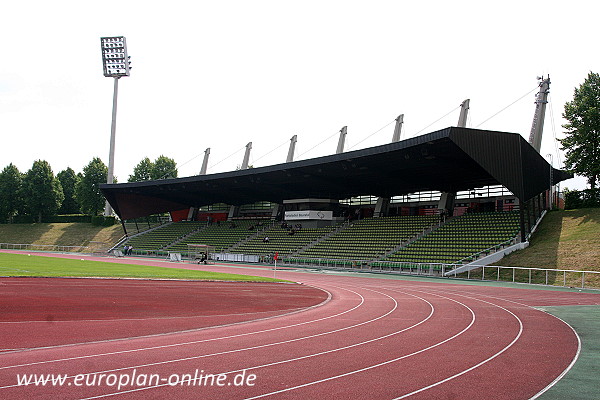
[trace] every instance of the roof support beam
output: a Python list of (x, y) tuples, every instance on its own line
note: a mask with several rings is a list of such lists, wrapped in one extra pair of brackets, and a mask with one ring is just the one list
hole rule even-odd
[(347, 126), (345, 126), (340, 130), (340, 134), (336, 152), (336, 154), (340, 154), (343, 153), (344, 150), (345, 140), (347, 133)]
[(241, 167), (240, 169), (243, 170), (248, 169), (249, 162), (250, 152), (252, 148), (252, 142), (250, 142), (246, 145), (246, 149)]
[(469, 108), (470, 99), (465, 99), (461, 104), (461, 111), (459, 117), (458, 124), (457, 122), (457, 127), (466, 127)]
[(286, 160), (286, 163), (293, 162), (295, 149), (296, 144), (297, 140), (297, 135), (294, 135), (290, 140), (290, 144)]
[[(456, 192), (448, 193), (442, 192), (438, 205), (438, 210), (442, 210), (441, 212), (449, 215), (453, 215), (454, 203), (456, 196)], [(470, 99), (465, 99), (461, 104), (461, 109), (457, 125), (459, 127), (465, 128), (467, 123), (468, 113), (470, 106)]]
[(206, 175), (207, 171), (208, 161), (210, 153), (210, 148), (206, 148), (201, 169), (200, 174), (201, 175)]
[[(378, 197), (376, 204), (374, 214), (376, 217), (383, 216), (387, 216), (389, 212), (389, 208), (391, 200), (391, 197)], [(396, 119), (396, 122), (392, 139), (392, 143), (399, 142), (400, 140), (404, 114), (400, 114)]]
[(404, 114), (400, 114), (396, 119), (396, 122), (392, 140), (392, 143), (400, 141), (402, 127), (403, 125), (403, 120)]

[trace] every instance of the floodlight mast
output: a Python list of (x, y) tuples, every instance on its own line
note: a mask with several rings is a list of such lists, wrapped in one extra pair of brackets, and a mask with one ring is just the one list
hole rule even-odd
[[(101, 37), (101, 46), (104, 76), (114, 78), (113, 104), (112, 115), (109, 160), (107, 179), (107, 184), (112, 184), (114, 179), (114, 161), (115, 145), (116, 123), (117, 108), (118, 88), (118, 80), (122, 77), (130, 75), (130, 57), (127, 52), (126, 40), (124, 36), (116, 37)], [(112, 215), (113, 211), (108, 201), (105, 204), (104, 216), (108, 216)]]

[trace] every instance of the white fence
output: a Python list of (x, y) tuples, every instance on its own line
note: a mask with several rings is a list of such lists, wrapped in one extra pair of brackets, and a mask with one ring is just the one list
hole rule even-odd
[(591, 289), (600, 289), (600, 272), (596, 271), (552, 269), (517, 267), (495, 266), (485, 265), (487, 266), (471, 266), (476, 268), (458, 274), (446, 273), (450, 277), (457, 277), (469, 279), (476, 279), (488, 281), (497, 281), (558, 286)]
[(283, 265), (363, 272), (385, 273), (439, 277), (446, 277), (462, 279), (532, 284), (591, 289), (600, 289), (600, 272), (594, 271), (533, 268), (480, 265), (472, 265), (469, 271), (453, 273), (452, 271), (463, 264), (418, 263), (377, 261), (373, 262), (362, 260), (315, 259), (291, 257), (284, 260)]
[(11, 250), (56, 252), (67, 253), (88, 253), (92, 254), (99, 253), (106, 253), (108, 250), (108, 246), (104, 245), (76, 246), (43, 245), (37, 244), (22, 244), (4, 243), (0, 243), (0, 250)]

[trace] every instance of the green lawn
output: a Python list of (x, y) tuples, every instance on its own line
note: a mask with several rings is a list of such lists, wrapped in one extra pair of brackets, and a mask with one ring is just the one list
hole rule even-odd
[(550, 212), (545, 216), (537, 230), (532, 236), (529, 247), (523, 250), (512, 253), (495, 264), (504, 266), (531, 267), (554, 269), (568, 269), (577, 270), (600, 271), (600, 208), (584, 209)]
[(160, 267), (123, 264), (95, 261), (84, 259), (69, 259), (29, 255), (0, 253), (0, 276), (25, 276), (48, 277), (102, 277), (133, 278), (177, 279), (234, 281), (282, 282), (277, 279), (202, 271)]

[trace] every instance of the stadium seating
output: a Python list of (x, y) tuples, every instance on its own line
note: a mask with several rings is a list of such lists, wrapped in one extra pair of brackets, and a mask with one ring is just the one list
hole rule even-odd
[(282, 225), (274, 225), (269, 229), (262, 232), (258, 235), (250, 240), (231, 250), (231, 252), (237, 253), (250, 254), (265, 255), (277, 253), (283, 257), (291, 254), (295, 252), (326, 235), (336, 228), (335, 226), (311, 229), (307, 228), (290, 227), (286, 227)]
[(459, 263), (472, 261), (478, 253), (486, 254), (497, 249), (501, 244), (511, 240), (516, 236), (519, 230), (518, 213), (514, 212), (493, 212), (489, 213), (466, 214), (462, 216), (453, 218), (444, 225), (387, 257), (387, 261), (423, 263)]
[(516, 236), (519, 230), (518, 212), (492, 212), (467, 214), (449, 219), (445, 224), (439, 225), (439, 216), (400, 216), (380, 218), (369, 218), (338, 226), (314, 229), (294, 227), (293, 234), (289, 227), (263, 220), (239, 220), (209, 224), (205, 222), (180, 222), (167, 224), (132, 238), (124, 245), (133, 246), (134, 251), (161, 254), (172, 252), (186, 253), (190, 244), (203, 244), (213, 246), (215, 251), (267, 256), (277, 253), (291, 262), (316, 264), (322, 261), (327, 265), (333, 261), (340, 266), (354, 266), (368, 262), (374, 267), (396, 268), (395, 263), (432, 263), (447, 264), (468, 262), (498, 249)]
[(438, 216), (396, 216), (395, 217), (363, 219), (352, 223), (332, 236), (297, 254), (299, 258), (317, 258), (357, 260), (370, 260), (378, 258), (395, 248), (400, 244), (419, 234), (438, 222)]
[(245, 239), (270, 226), (270, 221), (252, 220), (236, 220), (228, 222), (213, 223), (194, 233), (186, 237), (182, 240), (167, 247), (167, 251), (185, 253), (187, 249), (188, 244), (203, 244), (213, 246), (217, 252), (228, 250), (232, 246)]
[(174, 223), (168, 223), (157, 228), (133, 237), (126, 242), (125, 245), (132, 246), (134, 250), (151, 250), (153, 251), (162, 249), (172, 243), (196, 230), (201, 228), (206, 224), (203, 222), (178, 222)]

